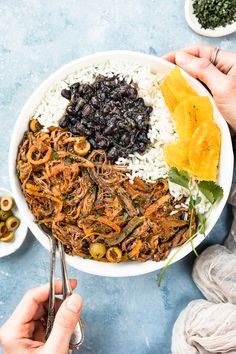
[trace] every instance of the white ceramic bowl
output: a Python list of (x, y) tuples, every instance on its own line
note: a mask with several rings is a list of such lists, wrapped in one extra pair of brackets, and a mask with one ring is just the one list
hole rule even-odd
[[(3, 257), (11, 254), (15, 252), (22, 244), (26, 236), (27, 232), (27, 226), (20, 214), (18, 209), (16, 205), (14, 205), (12, 210), (14, 215), (19, 218), (20, 222), (18, 229), (14, 232), (15, 236), (14, 235), (14, 240), (10, 242), (0, 242), (0, 257)], [(0, 198), (4, 196), (10, 196), (14, 199), (12, 194), (9, 190), (2, 188), (0, 188)]]
[(218, 27), (213, 30), (214, 29), (206, 29), (202, 28), (193, 12), (192, 0), (186, 0), (185, 3), (185, 17), (188, 24), (192, 30), (199, 34), (203, 36), (210, 37), (220, 37), (228, 35), (233, 33), (236, 32), (236, 22), (233, 23), (224, 27), (222, 26)]
[[(31, 117), (35, 107), (39, 104), (45, 93), (57, 80), (63, 79), (69, 74), (86, 66), (102, 62), (108, 59), (114, 59), (141, 64), (150, 65), (151, 69), (166, 75), (174, 66), (174, 65), (160, 58), (146, 54), (128, 51), (111, 51), (99, 53), (78, 59), (66, 65), (54, 73), (45, 81), (40, 86), (32, 95), (28, 100), (21, 111), (15, 125), (11, 141), (9, 156), (9, 171), (11, 187), (17, 204), (20, 209), (24, 219), (35, 236), (45, 248), (49, 249), (49, 244), (47, 239), (34, 221), (33, 216), (29, 210), (24, 197), (21, 191), (18, 179), (16, 175), (16, 169), (15, 164), (18, 147), (22, 139), (24, 133), (28, 128), (28, 122)], [(209, 93), (199, 82), (183, 72), (183, 74), (191, 86), (201, 95), (205, 95), (209, 96), (214, 108), (214, 117), (221, 130), (222, 136), (222, 145), (219, 170), (219, 184), (224, 188), (224, 197), (214, 208), (211, 214), (210, 220), (207, 224), (206, 235), (210, 232), (218, 219), (226, 202), (230, 189), (232, 179), (233, 167), (233, 154), (230, 133), (227, 125), (215, 105)], [(99, 262), (75, 256), (66, 256), (67, 262), (73, 267), (82, 271), (98, 275), (115, 277), (134, 276), (151, 272), (161, 268), (165, 265), (166, 261), (158, 262), (149, 261), (142, 263), (131, 261), (116, 264)], [(189, 244), (172, 260), (175, 262), (191, 252), (191, 245)], [(202, 242), (205, 236), (198, 234), (193, 242), (195, 247)], [(172, 249), (169, 258), (174, 253)]]

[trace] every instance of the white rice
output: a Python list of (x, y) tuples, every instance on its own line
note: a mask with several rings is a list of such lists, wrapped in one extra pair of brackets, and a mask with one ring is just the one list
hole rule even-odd
[(148, 151), (143, 155), (136, 153), (131, 155), (127, 158), (120, 158), (116, 163), (126, 165), (131, 171), (129, 176), (132, 181), (137, 176), (148, 181), (154, 181), (159, 178), (163, 177), (167, 177), (168, 170), (168, 166), (165, 161), (163, 154), (163, 150), (164, 146), (177, 138), (175, 130), (175, 126), (172, 118), (163, 98), (159, 87), (159, 83), (162, 78), (160, 74), (152, 72), (149, 66), (140, 66), (139, 64), (129, 63), (113, 60), (104, 62), (100, 64), (87, 67), (79, 71), (73, 73), (50, 89), (49, 89), (41, 103), (36, 109), (33, 116), (43, 125), (45, 130), (50, 126), (58, 126), (59, 121), (63, 114), (68, 103), (66, 99), (61, 96), (61, 90), (76, 82), (91, 83), (98, 74), (110, 76), (114, 74), (119, 74), (122, 78), (124, 77), (128, 82), (132, 80), (138, 84), (138, 90), (139, 96), (143, 97), (146, 104), (152, 106), (153, 110), (150, 116), (151, 127), (148, 134), (152, 144)]
[[(159, 178), (167, 178), (169, 168), (164, 158), (163, 152), (165, 145), (177, 139), (177, 135), (174, 122), (168, 108), (165, 103), (160, 90), (159, 84), (163, 77), (158, 73), (153, 72), (149, 66), (144, 66), (134, 63), (123, 62), (115, 60), (109, 60), (98, 64), (86, 67), (67, 76), (64, 80), (57, 83), (51, 88), (47, 92), (41, 102), (35, 110), (34, 115), (46, 131), (49, 126), (58, 126), (60, 119), (63, 115), (69, 101), (61, 96), (61, 90), (67, 88), (75, 82), (92, 83), (96, 76), (100, 74), (110, 76), (117, 74), (128, 82), (132, 80), (138, 84), (138, 93), (144, 100), (146, 105), (151, 105), (153, 110), (150, 116), (150, 129), (148, 135), (151, 141), (151, 145), (147, 152), (142, 155), (138, 153), (131, 154), (126, 158), (119, 158), (117, 164), (128, 166), (129, 171), (128, 175), (131, 181), (137, 176), (149, 182), (155, 181)], [(170, 183), (170, 192), (177, 200), (184, 196), (188, 197), (189, 194), (187, 190), (175, 184)], [(203, 213), (209, 209), (210, 205), (203, 195), (202, 200), (198, 207), (199, 211)]]

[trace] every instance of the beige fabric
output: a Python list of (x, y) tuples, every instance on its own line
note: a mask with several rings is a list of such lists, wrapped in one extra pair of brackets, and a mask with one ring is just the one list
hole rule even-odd
[(172, 354), (218, 354), (223, 353), (232, 354), (236, 354), (236, 305), (226, 303), (218, 304), (214, 304), (205, 300), (196, 300), (189, 303), (185, 310), (182, 311), (174, 325), (172, 339)]
[(202, 253), (195, 261), (192, 274), (194, 282), (206, 298), (208, 300), (215, 303), (228, 302), (236, 304), (236, 255), (230, 251), (225, 247), (220, 245), (209, 246), (206, 250), (205, 249)]
[(219, 354), (223, 353), (232, 354), (236, 354), (236, 185), (233, 184), (228, 202), (232, 205), (232, 210), (234, 218), (230, 232), (224, 246), (219, 245), (215, 245), (208, 248), (196, 259), (193, 269), (193, 279), (196, 284), (207, 300), (197, 300), (190, 302), (186, 309), (181, 312), (174, 326), (172, 336), (172, 354)]

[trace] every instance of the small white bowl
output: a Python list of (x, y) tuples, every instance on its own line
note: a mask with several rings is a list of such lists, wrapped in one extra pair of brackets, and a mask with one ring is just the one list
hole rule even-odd
[(206, 29), (202, 28), (196, 17), (193, 13), (193, 11), (192, 0), (186, 0), (185, 3), (185, 17), (188, 24), (191, 29), (197, 33), (203, 36), (210, 37), (220, 37), (228, 35), (233, 33), (236, 32), (236, 22), (233, 23), (224, 27), (220, 26), (213, 30), (214, 29)]
[[(49, 88), (51, 88), (58, 80), (62, 80), (70, 74), (87, 66), (97, 64), (109, 60), (117, 60), (142, 65), (148, 65), (153, 72), (159, 72), (163, 77), (169, 73), (175, 66), (164, 59), (158, 57), (141, 53), (129, 51), (109, 51), (94, 54), (89, 56), (78, 59), (64, 66), (45, 80), (32, 95), (28, 100), (22, 109), (16, 122), (11, 140), (9, 155), (9, 172), (11, 187), (17, 204), (21, 211), (23, 217), (31, 231), (43, 246), (49, 250), (49, 243), (47, 238), (35, 222), (32, 214), (29, 209), (24, 196), (21, 190), (18, 178), (16, 174), (16, 160), (19, 144), (21, 143), (24, 132), (28, 130), (29, 119), (32, 117), (34, 110), (40, 102)], [(194, 90), (198, 93), (209, 97), (213, 106), (214, 114), (214, 118), (221, 131), (222, 137), (222, 145), (220, 157), (218, 182), (222, 187), (224, 191), (224, 195), (220, 202), (215, 205), (207, 222), (206, 235), (210, 232), (220, 216), (228, 197), (229, 192), (231, 187), (233, 171), (233, 154), (231, 138), (227, 124), (218, 110), (211, 95), (198, 80), (191, 77), (185, 72), (181, 70), (183, 75)], [(116, 277), (134, 276), (148, 273), (163, 268), (167, 261), (173, 254), (176, 250), (171, 250), (170, 254), (167, 260), (158, 262), (150, 261), (144, 262), (128, 261), (115, 264), (95, 261), (77, 256), (70, 256), (66, 255), (66, 259), (69, 264), (78, 270), (97, 275)], [(192, 251), (191, 245), (187, 244), (176, 256), (172, 262), (173, 263), (182, 258)], [(203, 241), (206, 236), (199, 234), (192, 240), (195, 247)]]
[[(11, 254), (15, 252), (22, 244), (26, 236), (27, 232), (27, 227), (19, 213), (19, 211), (15, 204), (15, 202), (12, 210), (14, 215), (20, 220), (20, 224), (17, 230), (14, 232), (15, 236), (13, 241), (9, 242), (1, 242), (0, 240), (0, 258)], [(0, 188), (0, 198), (4, 196), (10, 196), (14, 199), (12, 194), (9, 190), (2, 188)]]

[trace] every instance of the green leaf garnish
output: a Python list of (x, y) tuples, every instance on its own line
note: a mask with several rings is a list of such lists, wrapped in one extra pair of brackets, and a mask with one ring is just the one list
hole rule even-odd
[(222, 187), (216, 184), (215, 182), (211, 181), (201, 181), (200, 183), (199, 181), (198, 187), (199, 189), (202, 193), (210, 202), (212, 204), (219, 200), (223, 197), (223, 191)]
[(202, 198), (201, 197), (197, 195), (195, 199), (192, 195), (190, 195), (189, 206), (189, 208), (190, 210), (195, 209), (196, 205), (200, 203)]
[(175, 183), (182, 186), (187, 189), (189, 189), (188, 185), (190, 178), (188, 172), (184, 171), (178, 171), (177, 168), (174, 167), (169, 170), (168, 176), (171, 182)]
[(200, 196), (196, 196), (195, 203), (195, 205), (199, 204), (201, 202), (202, 198)]
[(197, 215), (198, 219), (198, 232), (202, 234), (204, 234), (206, 229), (206, 223), (207, 219), (203, 214), (199, 214)]

